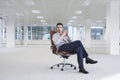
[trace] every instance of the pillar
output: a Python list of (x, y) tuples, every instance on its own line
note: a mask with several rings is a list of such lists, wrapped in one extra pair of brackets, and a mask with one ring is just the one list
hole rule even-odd
[(120, 17), (119, 19), (120, 15), (120, 1), (118, 0), (115, 0), (111, 1), (107, 7), (107, 11), (106, 22), (106, 35), (107, 39), (106, 37), (107, 42), (106, 40), (107, 44), (107, 51), (106, 52), (111, 55), (119, 55), (119, 34), (120, 28), (119, 30), (120, 22)]
[(15, 18), (12, 14), (12, 16), (8, 16), (8, 18), (7, 22), (8, 20), (7, 25), (7, 32), (6, 45), (7, 47), (11, 47), (14, 48), (15, 46)]

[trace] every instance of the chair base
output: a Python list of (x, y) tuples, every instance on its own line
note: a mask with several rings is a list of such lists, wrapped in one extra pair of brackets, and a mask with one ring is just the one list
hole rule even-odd
[(70, 65), (68, 66), (73, 67), (74, 70), (76, 70), (76, 66), (72, 64), (68, 63), (60, 63), (56, 64), (50, 67), (52, 70), (55, 66), (58, 67), (62, 66), (61, 71), (64, 71), (65, 66)]

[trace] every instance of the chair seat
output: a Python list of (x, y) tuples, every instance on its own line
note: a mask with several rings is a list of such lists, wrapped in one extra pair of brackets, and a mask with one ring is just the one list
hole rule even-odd
[(59, 51), (58, 54), (64, 58), (68, 59), (69, 56), (71, 56), (71, 53), (63, 51)]

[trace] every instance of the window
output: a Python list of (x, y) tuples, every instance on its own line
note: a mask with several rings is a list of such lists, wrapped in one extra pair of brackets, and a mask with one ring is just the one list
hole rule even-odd
[(85, 27), (81, 26), (80, 27), (80, 40), (83, 41), (84, 40), (85, 32)]
[(29, 40), (33, 39), (31, 38), (32, 32), (32, 28), (33, 27), (29, 26), (27, 28), (28, 40)]
[(16, 35), (15, 33), (15, 39), (18, 40), (24, 40), (24, 27), (22, 26), (17, 26), (15, 30)]
[(0, 43), (3, 43), (1, 44), (6, 43), (6, 30), (5, 21), (1, 16), (0, 19)]
[[(55, 30), (57, 28), (54, 26), (28, 26), (27, 29), (28, 40), (49, 40), (50, 38), (50, 32), (51, 30)], [(63, 28), (66, 30), (68, 30), (68, 27), (66, 26)]]
[(52, 30), (52, 27), (50, 26), (28, 26), (27, 29), (28, 36), (28, 40), (49, 40), (50, 39), (50, 35), (49, 34), (50, 30)]
[(91, 40), (104, 40), (104, 32), (105, 34), (104, 30), (105, 31), (104, 27), (98, 26), (92, 26), (91, 29)]

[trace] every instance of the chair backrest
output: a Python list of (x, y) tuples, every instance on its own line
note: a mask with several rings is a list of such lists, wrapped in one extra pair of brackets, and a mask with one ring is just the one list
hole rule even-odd
[(61, 55), (63, 57), (69, 57), (69, 56), (74, 54), (72, 53), (71, 53), (63, 51), (58, 52), (56, 47), (52, 39), (53, 35), (57, 32), (55, 31), (50, 31), (50, 35), (51, 45), (52, 53), (57, 55)]
[(57, 51), (57, 49), (52, 39), (53, 35), (57, 32), (55, 31), (50, 31), (50, 35), (51, 45), (52, 53), (54, 54), (58, 54)]

